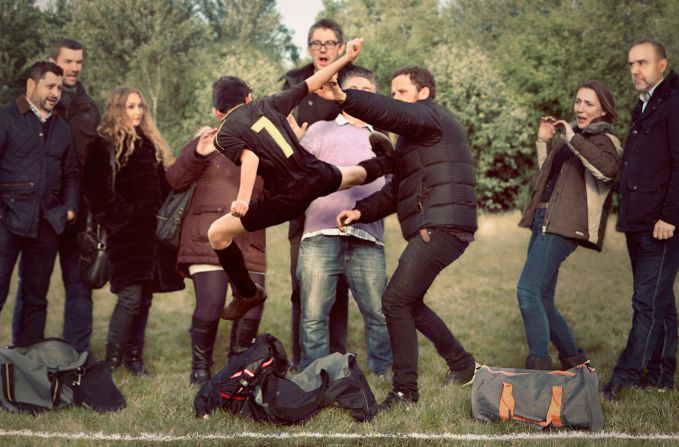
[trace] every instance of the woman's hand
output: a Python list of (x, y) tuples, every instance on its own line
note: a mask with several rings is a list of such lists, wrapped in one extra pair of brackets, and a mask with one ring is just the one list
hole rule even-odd
[(554, 117), (550, 116), (544, 116), (540, 118), (539, 125), (538, 133), (537, 137), (539, 141), (543, 142), (547, 142), (551, 140), (556, 132), (555, 125), (557, 121)]
[(561, 131), (563, 137), (567, 142), (571, 142), (570, 141), (574, 135), (574, 132), (569, 123), (564, 120), (558, 120), (554, 125), (557, 129)]
[(216, 148), (214, 145), (214, 140), (217, 130), (215, 127), (200, 136), (196, 150), (197, 153), (203, 156), (207, 156), (216, 150)]

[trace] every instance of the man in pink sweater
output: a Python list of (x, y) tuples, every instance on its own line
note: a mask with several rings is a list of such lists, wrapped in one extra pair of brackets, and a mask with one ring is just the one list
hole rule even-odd
[[(382, 220), (348, 227), (346, 232), (339, 232), (334, 219), (343, 209), (353, 209), (355, 202), (379, 190), (384, 186), (385, 181), (382, 177), (370, 183), (334, 193), (314, 200), (307, 209), (297, 269), (297, 274), (301, 287), (301, 317), (300, 328), (301, 356), (300, 369), (305, 368), (313, 361), (329, 354), (329, 315), (335, 300), (336, 284), (340, 277), (345, 277), (363, 315), (366, 334), (368, 367), (377, 375), (385, 375), (391, 366), (392, 357), (389, 337), (381, 303), (381, 299), (386, 283), (383, 234), (384, 226)], [(302, 146), (319, 159), (337, 166), (351, 166), (374, 155), (368, 137), (375, 130), (368, 124), (342, 111), (333, 121), (318, 121), (310, 126), (301, 141)], [(352, 67), (343, 75), (342, 88), (362, 90), (376, 92), (374, 75), (370, 71), (360, 67)]]

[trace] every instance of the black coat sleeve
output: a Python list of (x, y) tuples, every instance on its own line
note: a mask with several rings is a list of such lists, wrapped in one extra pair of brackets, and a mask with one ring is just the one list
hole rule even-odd
[(134, 212), (132, 204), (127, 203), (120, 195), (115, 192), (113, 181), (113, 168), (111, 154), (112, 148), (109, 143), (101, 138), (95, 138), (88, 146), (83, 178), (84, 193), (90, 210), (97, 221), (110, 231), (115, 232), (125, 226)]
[(61, 176), (62, 174), (62, 203), (69, 209), (79, 213), (80, 195), (80, 177), (76, 152), (73, 143), (70, 143), (68, 148), (61, 162), (62, 166)]
[(442, 126), (438, 117), (431, 105), (432, 100), (424, 100), (413, 103), (408, 103), (385, 97), (375, 93), (356, 90), (347, 90), (347, 96), (345, 101), (342, 105), (343, 110), (351, 115), (364, 121), (380, 129), (392, 132), (411, 140), (416, 140), (420, 143), (435, 143), (440, 139), (442, 132)]
[(382, 189), (361, 200), (356, 203), (355, 208), (361, 212), (360, 222), (365, 223), (373, 222), (383, 218), (395, 212), (397, 207), (397, 194), (396, 179), (393, 177), (387, 181)]
[[(668, 126), (668, 134), (669, 156), (671, 163), (671, 175), (665, 200), (660, 215), (660, 219), (675, 226), (679, 227), (679, 92), (675, 92), (670, 100), (669, 111), (669, 115), (667, 120)], [(674, 237), (677, 237), (676, 232)]]
[(193, 138), (182, 150), (179, 156), (173, 164), (167, 168), (166, 178), (171, 188), (177, 191), (182, 191), (186, 189), (193, 183), (200, 178), (204, 171), (209, 165), (209, 159), (217, 154), (214, 153), (207, 157), (199, 157), (196, 152), (199, 138)]

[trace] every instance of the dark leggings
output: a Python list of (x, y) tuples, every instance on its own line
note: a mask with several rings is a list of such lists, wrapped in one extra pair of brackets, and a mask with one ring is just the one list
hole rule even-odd
[[(217, 321), (225, 305), (229, 280), (228, 276), (224, 270), (210, 271), (197, 273), (191, 276), (194, 285), (196, 300), (196, 305), (193, 316), (204, 321)], [(249, 310), (242, 318), (246, 319), (261, 320), (263, 309), (263, 303)], [(265, 274), (262, 273), (250, 272), (250, 276), (253, 281), (263, 287), (265, 283)]]

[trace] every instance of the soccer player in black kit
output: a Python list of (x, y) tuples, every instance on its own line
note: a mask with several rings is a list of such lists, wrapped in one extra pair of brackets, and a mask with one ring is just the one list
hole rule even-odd
[[(371, 182), (393, 170), (393, 160), (389, 155), (366, 160), (353, 167), (337, 167), (319, 160), (302, 148), (287, 120), (289, 113), (308, 94), (319, 89), (339, 71), (357, 57), (364, 41), (359, 38), (348, 42), (346, 54), (331, 64), (318, 71), (303, 82), (283, 92), (254, 101), (250, 97), (250, 90), (245, 82), (235, 77), (226, 78), (232, 85), (226, 91), (229, 109), (214, 138), (214, 148), (241, 167), (240, 189), (237, 198), (231, 205), (231, 213), (216, 220), (208, 230), (208, 238), (222, 265), (234, 285), (234, 298), (222, 313), (222, 318), (232, 320), (240, 318), (248, 310), (266, 299), (266, 292), (250, 279), (239, 248), (231, 241), (240, 234), (261, 229), (288, 221), (302, 214), (314, 199), (342, 189)], [(264, 192), (260, 198), (250, 203), (253, 184), (258, 173), (264, 180)], [(210, 137), (205, 136), (199, 144), (208, 145)]]

